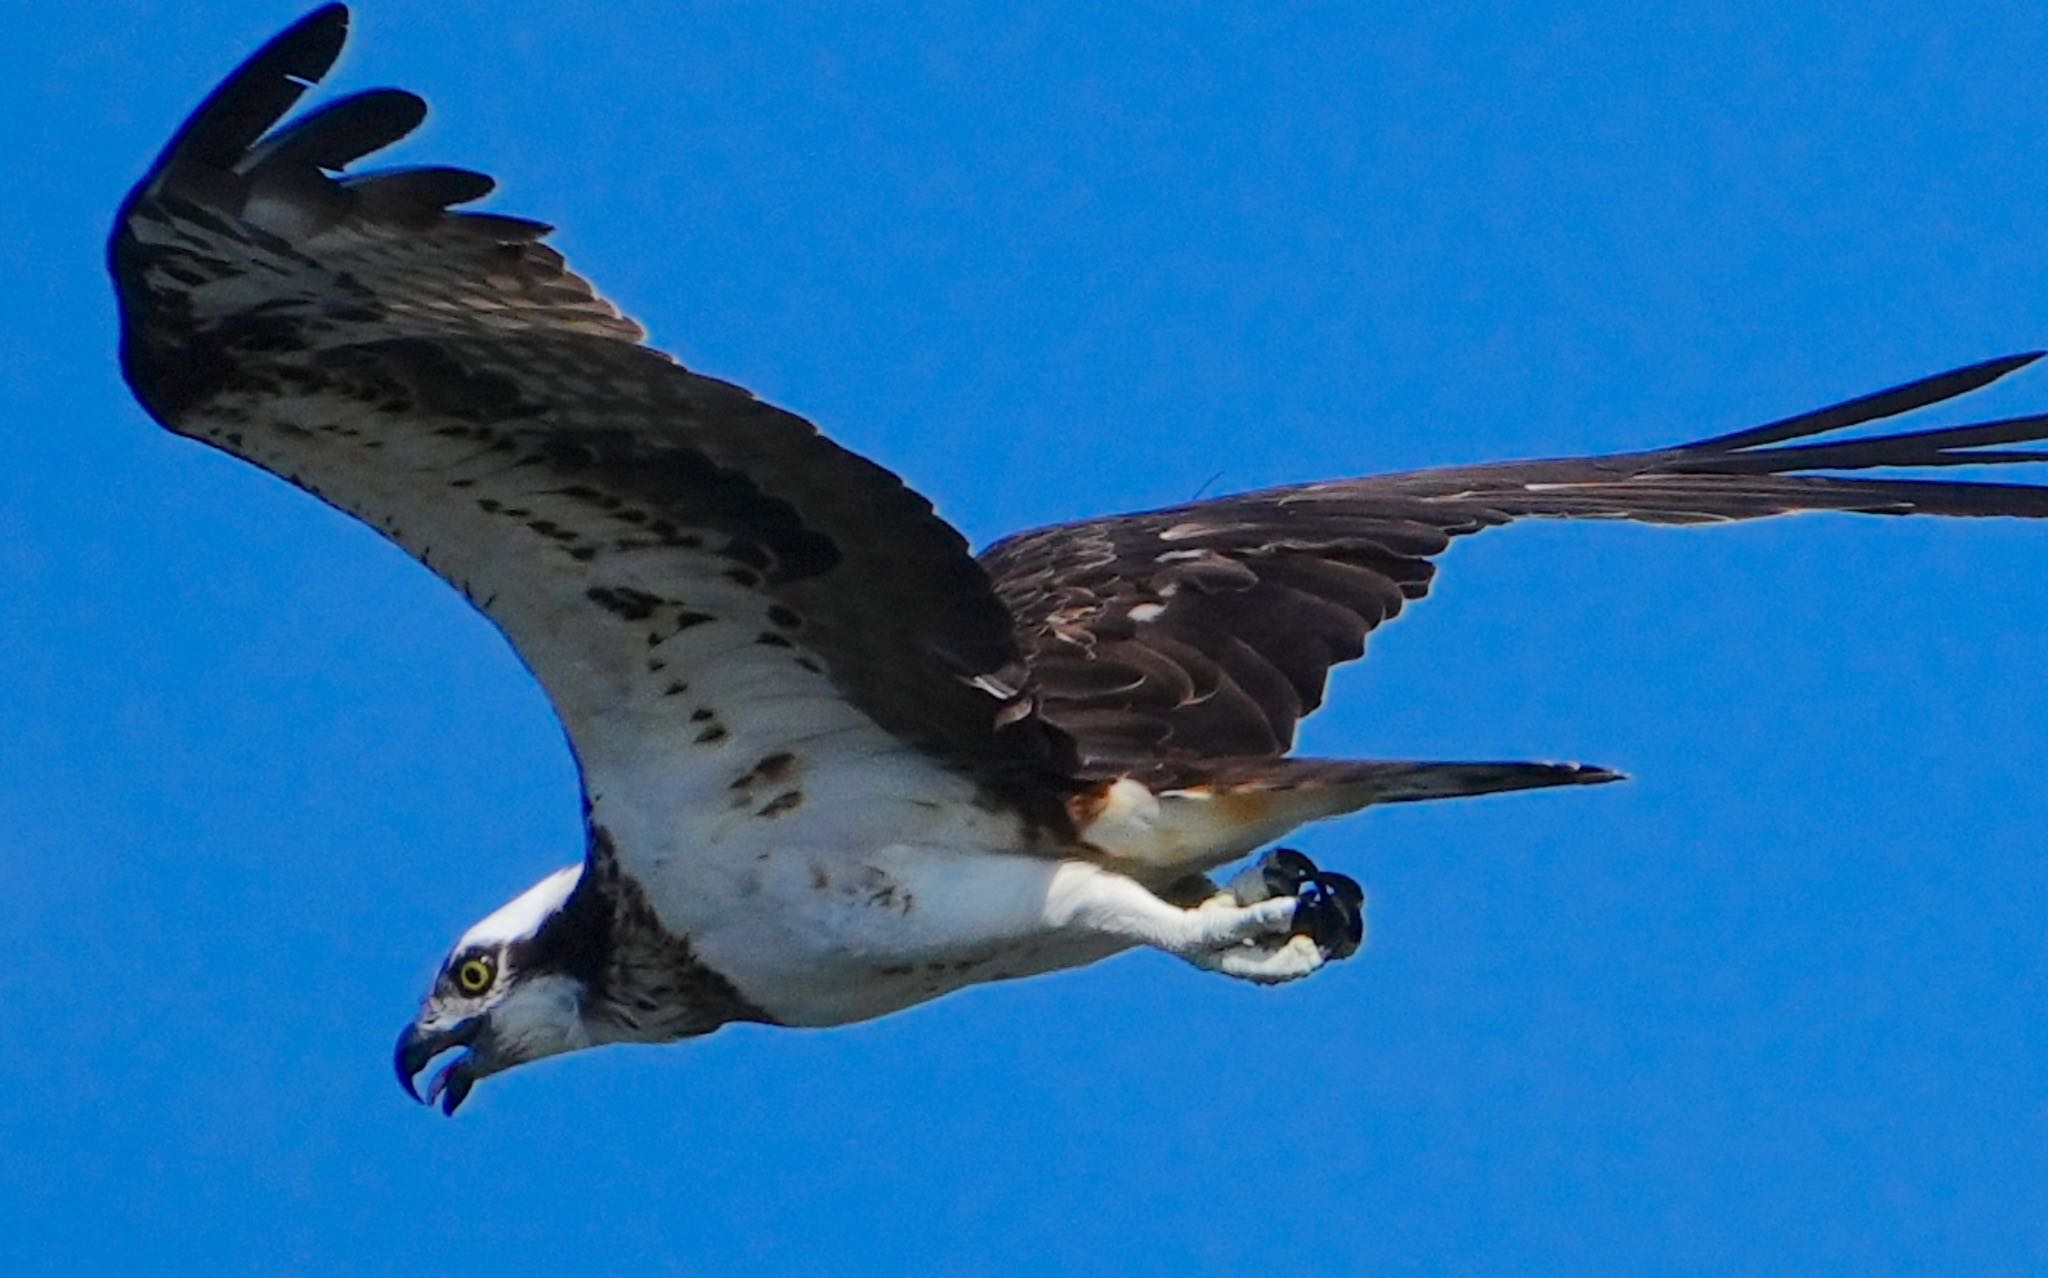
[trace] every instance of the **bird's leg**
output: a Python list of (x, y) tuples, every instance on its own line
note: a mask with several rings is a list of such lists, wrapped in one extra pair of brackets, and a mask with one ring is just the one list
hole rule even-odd
[(1162, 949), (1200, 967), (1260, 983), (1277, 983), (1308, 975), (1331, 959), (1354, 953), (1362, 937), (1362, 891), (1347, 877), (1322, 873), (1298, 853), (1291, 853), (1262, 880), (1265, 889), (1256, 900), (1241, 900), (1226, 892), (1189, 909), (1169, 904), (1135, 880), (1086, 862), (1065, 862), (1053, 879), (1047, 902), (1047, 922), (1061, 929), (1105, 935)]

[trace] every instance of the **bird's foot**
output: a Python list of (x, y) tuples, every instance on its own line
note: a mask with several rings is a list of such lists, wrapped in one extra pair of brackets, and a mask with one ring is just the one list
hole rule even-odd
[(1307, 976), (1329, 962), (1354, 955), (1364, 941), (1364, 892), (1356, 879), (1319, 869), (1309, 857), (1293, 849), (1277, 848), (1249, 866), (1201, 909), (1232, 925), (1217, 931), (1235, 933), (1185, 955), (1191, 962), (1225, 974), (1262, 983), (1278, 983)]

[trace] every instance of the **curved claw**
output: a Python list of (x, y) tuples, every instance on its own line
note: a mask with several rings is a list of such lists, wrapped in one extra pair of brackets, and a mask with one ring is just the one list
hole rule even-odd
[(1327, 957), (1334, 960), (1349, 957), (1360, 948), (1364, 937), (1363, 890), (1355, 880), (1340, 874), (1316, 871), (1296, 890), (1297, 902), (1292, 923), (1293, 934), (1309, 937)]
[(1270, 896), (1295, 896), (1304, 884), (1309, 882), (1319, 873), (1318, 868), (1309, 857), (1295, 849), (1282, 847), (1273, 850), (1259, 864), (1262, 881)]
[(1357, 880), (1345, 874), (1321, 870), (1316, 876), (1321, 885), (1334, 892), (1355, 908), (1362, 908), (1365, 901), (1365, 891)]

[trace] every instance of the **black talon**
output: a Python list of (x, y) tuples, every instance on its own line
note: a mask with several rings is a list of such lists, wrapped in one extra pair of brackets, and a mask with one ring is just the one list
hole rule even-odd
[(1231, 881), (1226, 888), (1243, 906), (1259, 901), (1292, 896), (1298, 900), (1290, 924), (1290, 933), (1309, 937), (1328, 960), (1347, 958), (1360, 948), (1364, 934), (1363, 910), (1365, 895), (1359, 883), (1348, 875), (1320, 870), (1310, 858), (1294, 848), (1275, 848)]
[(1318, 878), (1324, 885), (1334, 892), (1355, 909), (1362, 909), (1365, 899), (1364, 889), (1354, 878), (1340, 873), (1323, 871), (1319, 873)]
[(1304, 854), (1294, 849), (1284, 847), (1275, 849), (1259, 862), (1261, 877), (1270, 897), (1296, 895), (1303, 885), (1313, 880), (1319, 872), (1314, 862)]
[(1299, 887), (1318, 872), (1315, 863), (1299, 851), (1289, 848), (1276, 848), (1245, 867), (1222, 887), (1240, 905), (1249, 905), (1275, 898), (1295, 895)]
[(1298, 902), (1292, 920), (1292, 933), (1309, 937), (1329, 960), (1347, 958), (1357, 951), (1363, 940), (1363, 890), (1355, 880), (1340, 874), (1316, 871), (1296, 891)]

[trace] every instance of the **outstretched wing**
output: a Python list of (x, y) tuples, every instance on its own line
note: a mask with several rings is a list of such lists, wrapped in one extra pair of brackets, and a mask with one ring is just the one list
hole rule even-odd
[(1157, 787), (1201, 780), (1205, 761), (1276, 756), (1290, 750), (1298, 722), (1319, 707), (1330, 667), (1361, 657), (1368, 633), (1429, 591), (1437, 557), (1456, 537), (1530, 516), (1692, 525), (1825, 510), (1886, 514), (2048, 517), (2048, 488), (2004, 484), (1814, 475), (1793, 472), (2048, 461), (2048, 453), (2005, 447), (2048, 439), (2048, 416), (1849, 440), (1793, 443), (1930, 405), (1978, 389), (2037, 358), (2031, 354), (1982, 363), (1758, 428), (1669, 449), (1613, 456), (1448, 468), (1269, 490), (1158, 511), (1052, 527), (1005, 539), (981, 557), (1015, 619), (1044, 715), (1076, 740), (1087, 776), (1133, 775)]
[(807, 422), (641, 345), (642, 331), (540, 242), (548, 227), (515, 218), (450, 211), (493, 188), (480, 174), (434, 166), (342, 176), (343, 168), (405, 136), (425, 115), (421, 99), (393, 89), (361, 93), (278, 124), (343, 47), (348, 14), (337, 4), (311, 14), (250, 58), (184, 124), (121, 210), (109, 251), (121, 309), (124, 372), (144, 405), (163, 425), (259, 465), (372, 525), (463, 591), (501, 627), (546, 688), (590, 777), (670, 765), (649, 741), (753, 742), (756, 755), (795, 738), (867, 731), (885, 750), (908, 744), (968, 772), (1026, 766), (1057, 751), (1058, 738), (1031, 714), (1009, 617), (959, 535), (892, 474), (826, 440)]

